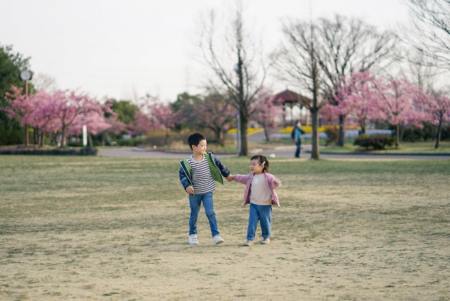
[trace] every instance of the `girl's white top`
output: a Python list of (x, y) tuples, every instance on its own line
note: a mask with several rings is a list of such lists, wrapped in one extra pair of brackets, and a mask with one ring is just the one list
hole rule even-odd
[(253, 176), (253, 178), (251, 188), (250, 203), (252, 203), (258, 205), (271, 205), (272, 201), (271, 202), (272, 197), (271, 190), (264, 174), (257, 174)]

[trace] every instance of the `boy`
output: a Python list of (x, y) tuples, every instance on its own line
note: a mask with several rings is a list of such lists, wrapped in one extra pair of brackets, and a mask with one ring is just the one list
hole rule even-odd
[(299, 121), (297, 121), (291, 133), (291, 137), (296, 146), (295, 156), (296, 158), (300, 158), (301, 148), (301, 136), (305, 133), (301, 128), (301, 122)]
[(214, 243), (219, 244), (224, 241), (220, 235), (218, 228), (213, 205), (213, 193), (215, 189), (215, 180), (223, 185), (223, 176), (230, 180), (230, 171), (211, 153), (207, 153), (207, 142), (204, 136), (198, 133), (194, 133), (188, 137), (188, 142), (193, 154), (190, 158), (180, 161), (179, 175), (180, 183), (189, 195), (190, 212), (189, 227), (189, 232), (188, 243), (191, 245), (196, 245), (199, 243), (197, 233), (197, 220), (201, 204), (202, 202), (205, 209), (205, 212), (209, 222)]

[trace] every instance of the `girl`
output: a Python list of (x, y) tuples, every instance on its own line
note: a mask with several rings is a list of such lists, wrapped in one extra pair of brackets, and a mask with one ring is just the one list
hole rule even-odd
[(237, 175), (231, 176), (230, 180), (235, 180), (235, 181), (246, 185), (244, 196), (244, 201), (243, 206), (250, 203), (249, 216), (247, 235), (247, 239), (245, 245), (250, 246), (255, 238), (255, 234), (258, 221), (260, 222), (262, 234), (262, 244), (269, 244), (270, 242), (271, 231), (272, 209), (273, 203), (280, 207), (278, 196), (275, 189), (281, 186), (281, 182), (274, 176), (268, 172), (269, 166), (269, 162), (265, 156), (261, 155), (256, 155), (251, 158), (250, 169), (251, 173), (247, 175)]

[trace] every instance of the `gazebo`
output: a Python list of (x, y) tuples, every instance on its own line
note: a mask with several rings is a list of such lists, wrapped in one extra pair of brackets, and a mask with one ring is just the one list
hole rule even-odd
[[(311, 99), (304, 96), (296, 93), (288, 89), (274, 95), (273, 96), (273, 100), (275, 104), (283, 107), (283, 124), (286, 125), (293, 122), (294, 120), (298, 119), (304, 124), (308, 124), (310, 120), (310, 115), (307, 109), (308, 105), (311, 103)], [(299, 109), (299, 116), (295, 117), (292, 110), (296, 107), (300, 108)], [(287, 109), (289, 109), (289, 114), (286, 113)]]

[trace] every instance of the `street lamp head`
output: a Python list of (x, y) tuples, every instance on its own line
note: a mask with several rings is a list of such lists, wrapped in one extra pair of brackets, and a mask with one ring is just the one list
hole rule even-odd
[(23, 81), (27, 81), (31, 80), (33, 75), (32, 71), (31, 71), (27, 69), (26, 69), (22, 71), (21, 70), (20, 77)]

